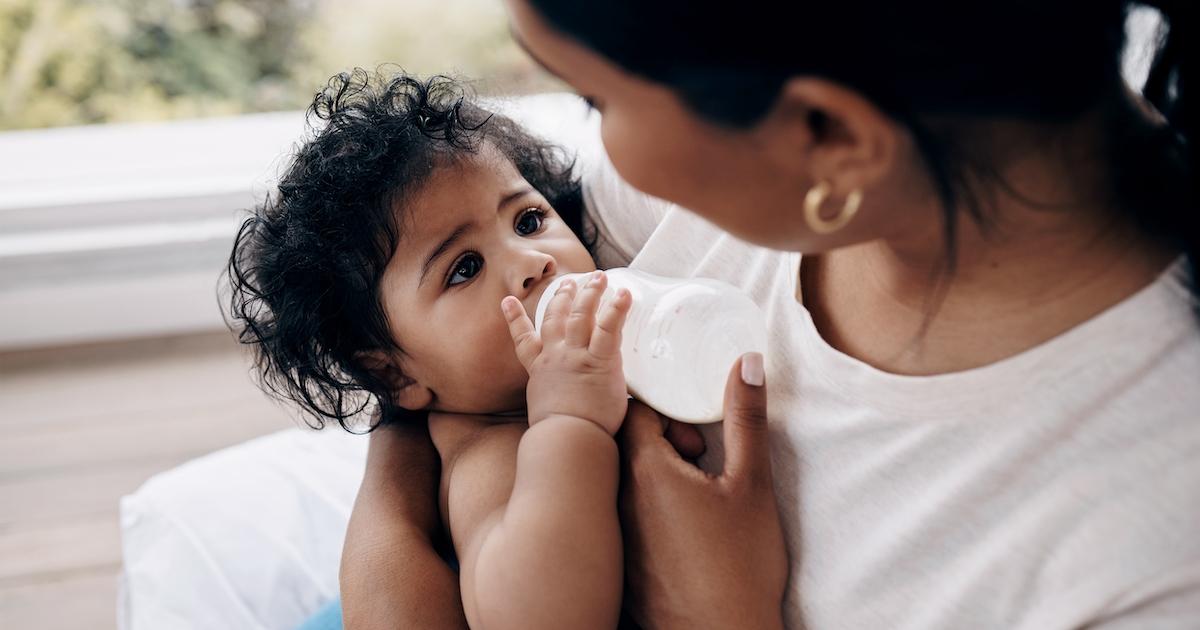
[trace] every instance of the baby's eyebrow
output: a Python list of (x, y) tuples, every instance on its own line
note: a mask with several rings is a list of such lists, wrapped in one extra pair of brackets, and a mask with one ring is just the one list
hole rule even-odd
[[(429, 272), (438, 258), (445, 254), (461, 237), (469, 231), (473, 224), (468, 222), (460, 225), (444, 240), (433, 250), (424, 263), (419, 281), (418, 287), (422, 286)], [(503, 196), (497, 205), (497, 212), (501, 211), (506, 206), (516, 200), (528, 194), (535, 192), (534, 188), (525, 183), (517, 189)]]
[(535, 191), (532, 186), (525, 184), (502, 197), (497, 206), (497, 212), (503, 210), (505, 206), (522, 197)]
[(464, 223), (459, 226), (444, 240), (434, 249), (424, 263), (418, 286), (423, 285), (425, 279), (436, 260), (447, 252), (455, 242), (465, 234), (470, 229), (471, 223)]

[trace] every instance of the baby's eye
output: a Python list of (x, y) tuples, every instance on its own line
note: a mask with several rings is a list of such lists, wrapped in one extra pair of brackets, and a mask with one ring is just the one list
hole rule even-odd
[(453, 286), (464, 283), (477, 275), (482, 268), (483, 264), (483, 260), (478, 254), (468, 253), (462, 257), (455, 263), (450, 276), (447, 282), (447, 286)]
[(536, 233), (541, 227), (544, 220), (545, 212), (539, 209), (535, 209), (531, 208), (522, 213), (518, 219), (515, 226), (515, 231), (522, 236), (527, 236)]

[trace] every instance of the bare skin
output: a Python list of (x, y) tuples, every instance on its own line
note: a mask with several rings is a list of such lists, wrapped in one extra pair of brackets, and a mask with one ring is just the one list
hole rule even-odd
[[(431, 622), (491, 629), (613, 628), (617, 625), (622, 593), (622, 547), (617, 510), (618, 456), (614, 436), (625, 416), (627, 398), (619, 351), (622, 326), (632, 301), (626, 290), (602, 308), (598, 302), (607, 282), (603, 272), (594, 272), (582, 288), (567, 280), (551, 300), (541, 330), (536, 332), (518, 297), (508, 296), (503, 309), (520, 363), (529, 374), (528, 418), (499, 423), (495, 417), (436, 415), (428, 426), (442, 466), (437, 501), (460, 564), (459, 583), (462, 616), (451, 602), (455, 592), (440, 560), (428, 553), (434, 519), (419, 502), (397, 501), (406, 508), (391, 511), (402, 523), (415, 520), (415, 527), (388, 530), (397, 522), (389, 517), (384, 525), (357, 518), (351, 529), (376, 527), (374, 535), (404, 541), (392, 548), (435, 576), (410, 588), (410, 593), (431, 585), (441, 589), (442, 612), (423, 615)], [(409, 453), (425, 469), (408, 471), (428, 491), (429, 450), (413, 449)], [(396, 607), (384, 605), (372, 613), (346, 615), (368, 628)], [(374, 517), (390, 516), (375, 503), (361, 501), (359, 513), (377, 511)], [(373, 463), (390, 456), (388, 449), (372, 450)], [(369, 488), (379, 479), (369, 474), (363, 488)], [(359, 574), (347, 570), (344, 575), (353, 584)]]
[(349, 524), (339, 579), (342, 591), (343, 621), (346, 628), (467, 628), (458, 587), (458, 576), (442, 559), (435, 549), (435, 542), (443, 533), (443, 520), (438, 510), (439, 457), (424, 426), (389, 427), (375, 431), (371, 437), (367, 469)]
[[(771, 248), (805, 252), (801, 300), (824, 338), (838, 350), (886, 371), (903, 374), (935, 374), (977, 368), (1028, 350), (1102, 312), (1153, 281), (1177, 253), (1144, 236), (1126, 219), (1115, 218), (1106, 181), (1100, 113), (1060, 126), (1041, 126), (1009, 120), (927, 122), (966, 134), (1002, 177), (974, 182), (994, 229), (985, 230), (960, 213), (954, 277), (943, 286), (934, 272), (945, 260), (941, 202), (911, 134), (859, 93), (824, 78), (799, 76), (786, 81), (773, 107), (760, 122), (743, 131), (724, 128), (700, 118), (664, 86), (639, 78), (551, 28), (524, 0), (508, 0), (514, 35), (540, 63), (597, 104), (603, 115), (602, 138), (615, 166), (630, 182), (649, 193), (674, 201), (743, 239)], [(699, 562), (668, 564), (666, 558), (689, 558), (685, 550), (703, 548), (713, 557), (723, 553), (716, 541), (733, 539), (737, 530), (716, 528), (701, 535), (676, 523), (720, 523), (732, 507), (721, 484), (697, 478), (662, 441), (634, 428), (659, 424), (630, 418), (626, 450), (641, 454), (628, 466), (632, 474), (655, 474), (654, 493), (634, 486), (622, 502), (637, 509), (625, 512), (626, 535), (644, 541), (639, 555), (626, 557), (636, 615), (649, 625), (680, 628), (714, 619), (759, 618), (779, 609), (779, 600), (764, 601), (759, 594), (774, 585), (740, 573), (722, 585), (725, 600), (745, 603), (739, 610), (711, 604), (712, 577)], [(851, 191), (861, 190), (866, 198), (852, 223), (831, 235), (814, 234), (803, 221), (803, 199), (817, 182), (828, 182), (834, 191), (824, 208), (828, 216), (836, 213)], [(735, 567), (740, 550), (730, 549), (723, 566)], [(824, 124), (813, 127), (814, 112)]]
[[(1029, 350), (1099, 314), (1152, 282), (1179, 253), (1149, 238), (1113, 210), (1103, 159), (1101, 112), (1053, 127), (1000, 119), (978, 121), (930, 120), (930, 124), (962, 130), (1001, 176), (974, 183), (992, 227), (984, 229), (960, 213), (954, 276), (944, 285), (935, 272), (945, 262), (941, 203), (911, 135), (861, 94), (823, 77), (796, 76), (786, 82), (769, 114), (749, 129), (726, 129), (698, 117), (668, 88), (631, 74), (547, 25), (525, 0), (507, 0), (514, 34), (536, 60), (594, 102), (603, 114), (602, 138), (616, 168), (635, 187), (682, 205), (742, 239), (768, 247), (805, 253), (801, 300), (824, 338), (838, 350), (888, 372), (921, 376), (978, 368)], [(752, 618), (761, 628), (781, 624), (779, 607), (785, 575), (745, 566), (744, 558), (783, 558), (783, 546), (772, 533), (778, 526), (771, 485), (729, 481), (738, 475), (707, 476), (683, 459), (663, 436), (664, 417), (636, 407), (624, 421), (622, 452), (626, 478), (655, 480), (623, 487), (622, 525), (628, 540), (626, 567), (631, 606), (644, 625), (667, 628), (739, 627)], [(833, 235), (816, 235), (803, 222), (803, 199), (817, 182), (828, 182), (834, 191), (824, 208), (832, 216), (852, 191), (861, 190), (866, 198), (854, 221)], [(765, 461), (766, 443), (749, 440), (743, 462)], [(738, 414), (746, 418), (765, 408), (765, 402), (745, 402)], [(825, 121), (820, 129), (812, 125), (814, 111)], [(732, 400), (749, 401), (735, 388)]]
[[(427, 433), (414, 427), (388, 427), (372, 440), (370, 473), (365, 476), (347, 544), (348, 557), (369, 554), (370, 561), (346, 565), (341, 581), (348, 586), (346, 620), (353, 627), (388, 627), (399, 618), (420, 627), (531, 628), (607, 628), (616, 624), (622, 589), (621, 542), (616, 502), (618, 462), (613, 436), (624, 418), (627, 396), (619, 357), (620, 328), (631, 301), (627, 292), (600, 310), (598, 300), (607, 283), (602, 272), (578, 290), (569, 282), (551, 301), (541, 333), (535, 332), (527, 315), (552, 279), (565, 273), (595, 271), (594, 262), (580, 241), (548, 204), (501, 154), (486, 146), (480, 152), (439, 168), (401, 210), (404, 231), (379, 287), (398, 350), (366, 353), (359, 358), (393, 386), (392, 403), (411, 409), (466, 413), (526, 410), (516, 417), (432, 414)], [(450, 540), (461, 569), (456, 576), (434, 550), (438, 538)], [(437, 588), (433, 596), (395, 599), (380, 595), (393, 585), (411, 594)], [(419, 570), (415, 580), (393, 572)], [(382, 574), (397, 577), (399, 584), (373, 577)]]
[(402, 220), (402, 236), (379, 284), (391, 334), (403, 350), (369, 352), (361, 358), (393, 387), (393, 403), (405, 408), (472, 414), (519, 411), (525, 407), (525, 384), (529, 376), (512, 351), (512, 343), (498, 305), (505, 296), (514, 296), (528, 309), (534, 309), (545, 288), (558, 275), (595, 271), (595, 264), (586, 248), (547, 202), (498, 151), (486, 144), (480, 152), (439, 168), (398, 210)]

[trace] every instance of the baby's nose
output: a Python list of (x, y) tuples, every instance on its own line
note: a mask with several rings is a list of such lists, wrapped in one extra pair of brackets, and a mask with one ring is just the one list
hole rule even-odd
[(545, 278), (551, 278), (555, 275), (556, 266), (553, 258), (547, 258), (539, 271), (536, 271), (531, 275), (526, 276), (522, 283), (522, 289), (529, 290)]

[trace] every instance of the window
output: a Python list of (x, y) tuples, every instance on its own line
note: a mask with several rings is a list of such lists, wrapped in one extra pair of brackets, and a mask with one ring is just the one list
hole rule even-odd
[(503, 7), (495, 0), (109, 0), (105, 2), (11, 0), (0, 4), (0, 130), (0, 184), (0, 349), (198, 331), (223, 327), (215, 289), (241, 212), (263, 196), (293, 144), (303, 134), (303, 114), (314, 92), (338, 71), (391, 63), (417, 74), (452, 73), (473, 79), (480, 94), (513, 94), (561, 88), (526, 58), (509, 37)]

